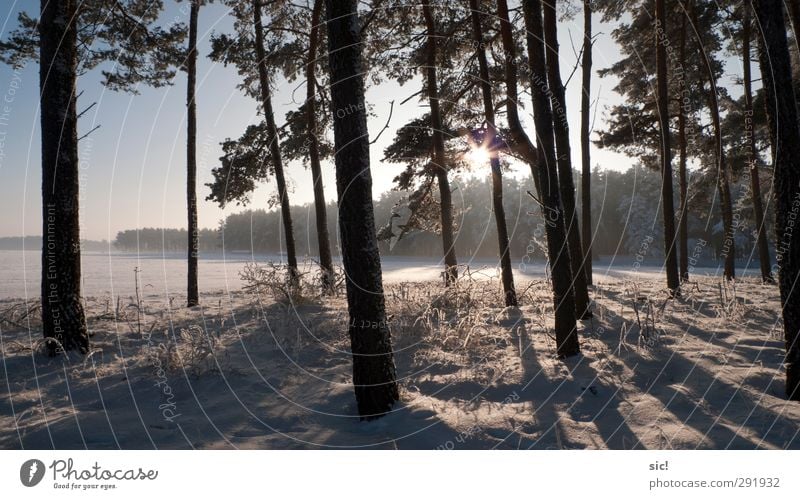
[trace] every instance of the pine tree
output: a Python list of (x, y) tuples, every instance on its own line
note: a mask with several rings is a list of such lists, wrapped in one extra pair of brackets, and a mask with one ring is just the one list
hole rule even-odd
[(89, 352), (89, 340), (81, 296), (80, 234), (77, 202), (79, 194), (77, 116), (76, 110), (77, 56), (77, 26), (73, 20), (78, 14), (75, 0), (56, 2), (42, 1), (41, 7), (40, 69), (42, 156), (43, 236), (41, 293), (42, 299), (42, 319), (45, 338), (53, 339), (58, 343), (48, 343), (51, 354), (58, 348)]
[(372, 184), (362, 62), (361, 58), (362, 42), (355, 0), (326, 0), (326, 7), (331, 85), (330, 92), (333, 115), (337, 188), (339, 199), (339, 229), (346, 283), (349, 317), (349, 331), (353, 356), (353, 380), (359, 413), (364, 420), (379, 417), (390, 411), (399, 396), (397, 387), (390, 332), (385, 310), (380, 257), (377, 244), (372, 198)]
[[(688, 242), (691, 213), (689, 201), (696, 204), (704, 191), (700, 189), (690, 195), (687, 166), (692, 158), (697, 159), (704, 171), (717, 170), (717, 163), (707, 153), (714, 150), (706, 143), (712, 141), (704, 132), (707, 128), (701, 121), (708, 102), (707, 94), (702, 85), (707, 79), (706, 71), (699, 52), (688, 48), (687, 30), (691, 25), (683, 2), (665, 3), (668, 24), (657, 34), (662, 41), (653, 43), (655, 0), (647, 0), (644, 6), (611, 0), (595, 0), (595, 5), (605, 21), (615, 21), (619, 25), (611, 33), (621, 49), (623, 57), (608, 68), (599, 70), (600, 76), (613, 75), (619, 79), (615, 89), (624, 99), (623, 103), (611, 106), (604, 130), (599, 130), (596, 145), (622, 152), (651, 169), (662, 171), (661, 156), (662, 146), (660, 101), (651, 91), (658, 88), (657, 52), (663, 48), (671, 75), (668, 79), (667, 124), (677, 129), (677, 141), (670, 140), (670, 146), (677, 148), (679, 191), (679, 210), (676, 254), (680, 252), (679, 280), (688, 280), (689, 256)], [(701, 4), (702, 8), (698, 14), (703, 25), (713, 25), (719, 21), (717, 13), (709, 5)], [(710, 55), (719, 49), (718, 33), (704, 31), (705, 46)], [(701, 183), (707, 176), (701, 170), (695, 177)], [(711, 58), (715, 73), (720, 70), (718, 60)]]
[(273, 111), (269, 74), (264, 46), (264, 38), (262, 18), (261, 0), (252, 0), (254, 31), (254, 43), (259, 81), (260, 94), (266, 126), (266, 130), (275, 179), (277, 186), (286, 242), (287, 264), (290, 279), (294, 281), (299, 277), (297, 263), (293, 225), (291, 214), (290, 203), (280, 147), (280, 141)]
[(572, 284), (574, 290), (577, 319), (587, 319), (592, 317), (588, 292), (583, 250), (576, 208), (574, 181), (572, 175), (571, 151), (565, 92), (560, 73), (556, 10), (556, 0), (543, 0), (543, 20), (544, 24), (548, 86), (551, 93), (558, 170), (560, 195), (564, 212), (572, 274)]
[[(529, 165), (536, 189), (537, 196), (541, 197), (542, 194), (538, 169), (539, 153), (524, 128), (519, 113), (520, 100), (518, 86), (519, 77), (518, 72), (518, 50), (514, 27), (510, 19), (508, 5), (506, 0), (497, 0), (497, 15), (499, 19), (502, 47), (505, 55), (504, 62), (504, 75), (506, 90), (506, 114), (509, 130), (510, 147), (518, 157)], [(524, 41), (524, 36), (520, 37)]]
[(579, 354), (580, 350), (576, 324), (575, 303), (571, 283), (572, 279), (570, 257), (569, 253), (566, 249), (567, 235), (559, 188), (554, 133), (553, 116), (547, 88), (547, 71), (545, 65), (544, 33), (541, 0), (524, 0), (522, 4), (523, 8), (527, 35), (528, 58), (531, 64), (531, 89), (540, 160), (538, 171), (540, 176), (542, 212), (546, 222), (546, 232), (548, 256), (552, 272), (553, 299), (555, 314), (555, 329), (558, 357), (567, 357)]
[(323, 0), (315, 0), (310, 21), (308, 60), (306, 64), (306, 94), (305, 113), (307, 121), (307, 130), (309, 154), (309, 161), (312, 173), (317, 237), (323, 288), (328, 292), (333, 292), (335, 280), (326, 211), (326, 205), (322, 175), (321, 158), (321, 140), (322, 130), (319, 129), (317, 113), (317, 83), (316, 70), (319, 47), (322, 36), (322, 28), (321, 24)]
[(657, 86), (658, 112), (661, 136), (662, 205), (662, 210), (664, 221), (665, 265), (667, 277), (667, 286), (673, 295), (679, 294), (679, 280), (676, 253), (673, 196), (673, 186), (669, 121), (669, 103), (666, 49), (666, 13), (664, 0), (656, 0), (656, 22), (655, 39), (657, 58)]
[[(680, 210), (678, 234), (679, 248), (679, 274), (681, 282), (688, 282), (689, 278), (688, 232), (688, 184), (687, 165), (688, 161), (687, 126), (687, 111), (683, 97), (681, 97), (678, 109), (679, 172), (679, 182)], [(687, 15), (681, 15), (681, 22), (679, 48), (679, 57), (682, 62), (687, 60)], [(686, 76), (678, 77), (677, 87), (678, 95), (682, 96), (686, 95), (687, 89)]]
[[(325, 28), (322, 18), (324, 0), (308, 0), (300, 3), (268, 2), (262, 4), (271, 22), (263, 28), (269, 51), (268, 57), (270, 69), (280, 70), (287, 83), (305, 83), (306, 99), (298, 109), (287, 112), (285, 125), (279, 129), (282, 159), (285, 164), (298, 160), (311, 169), (313, 185), (315, 224), (322, 290), (328, 294), (335, 292), (335, 280), (322, 173), (322, 161), (332, 156), (332, 149), (326, 135), (331, 123), (327, 111), (327, 98), (325, 88), (327, 73), (325, 64), (320, 65), (319, 61), (324, 58)], [(241, 63), (246, 71), (251, 69), (246, 60)], [(296, 230), (298, 220), (292, 220)]]
[[(724, 268), (723, 276), (729, 281), (735, 278), (735, 249), (733, 221), (733, 212), (730, 185), (730, 175), (727, 164), (725, 148), (723, 143), (717, 83), (717, 79), (702, 37), (697, 30), (695, 38), (709, 85), (708, 94), (708, 104), (714, 131), (717, 187), (720, 197), (720, 204), (722, 215), (724, 235), (723, 242)], [(700, 29), (693, 0), (692, 0), (689, 8), (695, 30)]]
[(197, 130), (196, 107), (197, 35), (200, 0), (188, 0), (190, 5), (189, 34), (187, 56), (185, 67), (187, 75), (187, 211), (188, 215), (187, 232), (188, 236), (187, 275), (187, 304), (190, 308), (199, 304), (198, 275), (198, 223), (196, 181), (197, 174), (196, 151), (196, 136)]
[(101, 69), (102, 82), (108, 89), (133, 91), (141, 83), (157, 87), (170, 84), (175, 74), (175, 68), (185, 55), (180, 48), (186, 34), (184, 25), (176, 24), (165, 30), (155, 25), (164, 4), (150, 0), (100, 0), (88, 1), (64, 0), (57, 2), (41, 0), (38, 20), (24, 11), (19, 14), (19, 25), (0, 46), (0, 60), (18, 68), (30, 60), (39, 61), (42, 157), (43, 246), (42, 250), (41, 311), (43, 333), (51, 355), (63, 349), (89, 352), (89, 339), (82, 302), (79, 217), (78, 113), (76, 88), (78, 76), (108, 61), (114, 61), (113, 67)]
[(790, 61), (782, 1), (778, 0), (754, 0), (753, 5), (756, 21), (761, 28), (760, 67), (767, 99), (770, 140), (775, 151), (776, 228), (778, 275), (782, 307), (786, 349), (786, 397), (791, 400), (800, 400), (800, 290), (800, 231), (792, 230), (797, 211), (797, 201), (800, 197), (800, 126), (798, 122), (797, 103), (792, 82)]
[(468, 88), (471, 83), (455, 73), (453, 60), (459, 56), (459, 40), (452, 35), (462, 13), (457, 3), (426, 1), (421, 2), (381, 2), (370, 14), (365, 46), (366, 57), (370, 62), (373, 83), (389, 78), (402, 85), (413, 79), (418, 71), (422, 76), (422, 88), (417, 93), (430, 109), (428, 113), (412, 119), (399, 129), (392, 144), (384, 150), (384, 161), (404, 164), (407, 168), (394, 178), (395, 189), (409, 193), (398, 204), (388, 222), (380, 220), (383, 226), (379, 234), (380, 240), (390, 240), (394, 244), (416, 232), (435, 232), (441, 235), (445, 285), (453, 284), (458, 275), (458, 263), (455, 247), (456, 216), (449, 176), (465, 165), (453, 152), (458, 146), (459, 132), (452, 130), (452, 123), (459, 120), (454, 111), (459, 99), (453, 85)]
[(582, 211), (581, 220), (582, 240), (584, 252), (583, 261), (587, 285), (593, 285), (592, 250), (593, 235), (592, 230), (591, 190), (591, 155), (590, 151), (591, 101), (592, 56), (593, 48), (592, 21), (592, 0), (583, 0), (584, 30), (583, 50), (581, 63), (582, 77), (581, 112), (581, 190), (582, 198), (581, 203)]
[[(325, 36), (325, 24), (321, 22), (323, 0), (317, 0), (307, 5), (264, 2), (257, 4), (261, 13), (258, 26), (255, 21), (256, 3), (252, 0), (226, 0), (233, 16), (235, 33), (212, 36), (212, 60), (235, 66), (243, 80), (238, 86), (248, 96), (260, 101), (264, 120), (249, 126), (238, 139), (227, 139), (222, 143), (224, 155), (220, 159), (221, 166), (212, 169), (213, 181), (206, 184), (211, 190), (207, 197), (222, 206), (234, 201), (238, 204), (248, 204), (253, 191), (260, 182), (275, 178), (277, 186), (277, 197), (269, 199), (269, 206), (279, 205), (291, 278), (297, 278), (295, 233), (284, 166), (288, 162), (298, 160), (309, 166), (312, 174), (316, 231), (323, 290), (328, 293), (333, 292), (333, 265), (322, 174), (322, 161), (333, 153), (326, 136), (330, 121), (326, 108), (325, 81), (327, 77), (326, 65), (320, 65), (323, 71), (317, 72)], [(289, 82), (305, 77), (306, 98), (299, 109), (288, 111), (285, 124), (278, 128), (272, 106), (271, 82), (278, 69)], [(264, 24), (262, 17), (269, 18), (270, 23)]]
[(481, 131), (483, 136), (476, 140), (481, 146), (489, 149), (492, 180), (492, 187), (493, 211), (497, 228), (502, 280), (505, 302), (505, 306), (518, 306), (518, 301), (514, 284), (513, 273), (511, 262), (507, 224), (503, 204), (503, 196), (502, 173), (498, 151), (500, 144), (495, 118), (494, 103), (485, 49), (485, 43), (477, 0), (470, 0), (470, 4), (473, 36), (476, 48), (475, 52), (479, 62), (479, 82), (483, 98), (485, 121), (485, 129)]
[[(771, 261), (766, 230), (758, 164), (758, 155), (755, 125), (751, 122), (750, 126), (745, 128), (746, 139), (748, 143), (749, 159), (749, 169), (750, 185), (756, 231), (756, 240), (759, 256), (759, 260), (762, 282), (767, 283), (774, 283), (771, 268)], [(744, 95), (745, 103), (745, 116), (750, 117), (754, 116), (751, 65), (751, 35), (752, 31), (751, 6), (749, 1), (744, 1), (742, 7), (744, 11), (742, 35), (742, 52)], [(794, 6), (800, 9), (795, 1)]]
[(425, 72), (428, 98), (430, 106), (431, 130), (433, 142), (431, 166), (435, 173), (439, 189), (439, 196), (441, 219), (441, 229), (445, 268), (445, 281), (447, 285), (454, 283), (458, 276), (458, 267), (454, 244), (452, 195), (449, 183), (443, 131), (443, 122), (441, 114), (439, 96), (437, 76), (437, 41), (438, 37), (436, 24), (429, 0), (422, 0), (422, 8), (426, 29), (426, 63)]

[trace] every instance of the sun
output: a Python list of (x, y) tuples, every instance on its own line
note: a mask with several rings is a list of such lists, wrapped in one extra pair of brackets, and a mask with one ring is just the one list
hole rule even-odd
[(472, 147), (468, 153), (467, 156), (470, 163), (475, 166), (485, 166), (489, 162), (490, 158), (490, 154), (488, 150), (483, 146), (479, 146), (475, 147)]

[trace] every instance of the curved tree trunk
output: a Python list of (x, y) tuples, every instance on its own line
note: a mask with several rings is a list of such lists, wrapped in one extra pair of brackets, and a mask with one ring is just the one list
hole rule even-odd
[(198, 226), (196, 180), (197, 175), (196, 152), (196, 134), (197, 130), (195, 93), (196, 85), (197, 39), (197, 26), (199, 10), (199, 0), (190, 0), (190, 12), (188, 50), (186, 63), (187, 79), (187, 211), (188, 218), (187, 231), (188, 237), (187, 304), (190, 308), (199, 304), (198, 279)]
[(567, 357), (580, 354), (580, 347), (577, 333), (574, 294), (571, 285), (572, 278), (569, 252), (565, 250), (567, 241), (567, 234), (558, 185), (559, 180), (556, 168), (556, 158), (552, 112), (548, 92), (542, 19), (542, 9), (541, 0), (522, 0), (527, 36), (528, 57), (531, 62), (531, 83), (534, 118), (539, 140), (538, 147), (540, 158), (539, 170), (542, 195), (541, 199), (543, 215), (545, 219), (548, 255), (551, 267), (555, 318), (555, 328), (558, 357)]
[(480, 19), (480, 13), (477, 0), (470, 0), (471, 16), (474, 40), (477, 48), (476, 52), (479, 63), (479, 75), (483, 100), (487, 135), (485, 142), (490, 149), (490, 159), (492, 179), (492, 194), (493, 208), (497, 230), (505, 302), (505, 306), (518, 306), (518, 301), (514, 284), (509, 245), (509, 239), (503, 204), (503, 194), (502, 173), (497, 150), (498, 142), (491, 85), (489, 79), (488, 65), (484, 45), (483, 34)]
[(261, 0), (253, 0), (255, 39), (255, 47), (262, 103), (269, 136), (270, 152), (273, 162), (275, 176), (277, 185), (286, 240), (287, 261), (289, 270), (289, 275), (292, 280), (296, 280), (298, 275), (293, 226), (290, 209), (290, 204), (281, 155), (280, 144), (271, 101), (271, 93), (264, 48)]
[(786, 351), (786, 394), (788, 399), (800, 400), (800, 306), (800, 230), (792, 230), (797, 212), (797, 203), (800, 198), (800, 129), (795, 97), (792, 82), (789, 52), (781, 0), (755, 0), (753, 3), (757, 21), (760, 25), (763, 36), (760, 58), (760, 65), (766, 96), (770, 138), (775, 150), (776, 231), (778, 274), (783, 316)]
[(331, 103), (333, 111), (337, 188), (339, 199), (339, 230), (346, 281), (348, 308), (350, 318), (349, 331), (353, 356), (353, 380), (359, 413), (363, 419), (376, 418), (389, 412), (399, 397), (396, 381), (390, 333), (386, 317), (380, 258), (377, 242), (372, 200), (372, 185), (361, 51), (362, 44), (355, 0), (326, 0), (326, 6), (331, 84)]
[(656, 24), (655, 37), (657, 61), (657, 76), (658, 110), (661, 134), (662, 205), (664, 224), (665, 262), (668, 289), (673, 296), (678, 295), (680, 286), (676, 253), (675, 241), (676, 237), (673, 198), (673, 186), (671, 158), (669, 120), (669, 100), (666, 49), (666, 17), (665, 0), (656, 0)]
[(306, 66), (307, 92), (306, 108), (307, 130), (309, 142), (309, 160), (312, 173), (314, 198), (316, 229), (317, 234), (320, 265), (322, 272), (322, 285), (325, 292), (330, 293), (334, 292), (334, 274), (327, 218), (326, 203), (325, 199), (319, 148), (319, 142), (317, 126), (316, 89), (317, 84), (315, 71), (320, 35), (320, 25), (323, 0), (315, 0), (312, 13), (309, 47), (308, 62)]
[(519, 103), (516, 46), (514, 40), (513, 27), (510, 21), (507, 0), (498, 0), (497, 5), (498, 17), (500, 21), (501, 40), (505, 54), (505, 61), (504, 68), (506, 88), (506, 100), (507, 118), (512, 144), (516, 152), (529, 164), (538, 197), (542, 196), (538, 168), (539, 154), (536, 148), (525, 131), (520, 118), (518, 109)]
[[(679, 223), (679, 272), (681, 282), (688, 282), (689, 278), (688, 253), (688, 211), (687, 142), (686, 128), (687, 124), (687, 110), (684, 104), (684, 97), (686, 90), (686, 78), (678, 78), (679, 97), (678, 114), (679, 169), (680, 210)], [(685, 64), (686, 58), (686, 45), (687, 25), (685, 14), (682, 18), (679, 52), (681, 64)]]
[[(765, 224), (758, 165), (758, 152), (756, 147), (755, 128), (752, 120), (753, 110), (751, 63), (751, 43), (752, 23), (750, 6), (746, 0), (743, 5), (744, 10), (742, 51), (743, 55), (743, 72), (746, 122), (745, 127), (749, 147), (750, 163), (749, 167), (751, 192), (756, 229), (756, 242), (759, 254), (759, 259), (762, 282), (767, 283), (775, 283), (771, 270), (771, 262)], [(791, 3), (797, 6), (797, 1)]]
[[(724, 279), (731, 280), (735, 278), (735, 248), (732, 201), (730, 189), (730, 181), (722, 135), (717, 89), (717, 83), (709, 57), (702, 42), (699, 32), (696, 32), (696, 38), (710, 88), (708, 94), (709, 100), (708, 104), (714, 130), (717, 165), (717, 186), (720, 197), (724, 234), (723, 246), (724, 266)], [(692, 3), (692, 13), (695, 29), (698, 29), (696, 12)]]
[(439, 188), (442, 238), (445, 267), (445, 284), (449, 285), (455, 282), (458, 276), (458, 271), (453, 230), (453, 219), (452, 196), (449, 184), (441, 117), (436, 69), (437, 64), (436, 57), (437, 32), (435, 23), (428, 0), (422, 0), (422, 7), (427, 31), (426, 54), (426, 77), (431, 116), (431, 123), (433, 139), (432, 164), (437, 180)]
[(592, 9), (591, 0), (584, 0), (584, 39), (582, 59), (582, 87), (581, 110), (581, 159), (582, 165), (581, 184), (582, 202), (581, 200), (582, 213), (581, 217), (582, 241), (584, 251), (583, 262), (587, 285), (592, 285), (593, 281), (592, 254), (592, 226), (591, 203), (591, 164), (590, 151), (591, 77), (593, 44), (592, 35)]
[(51, 356), (62, 350), (76, 350), (86, 354), (89, 350), (89, 341), (81, 294), (81, 274), (79, 216), (79, 170), (76, 101), (77, 57), (77, 30), (75, 24), (76, 0), (51, 1), (42, 0), (40, 15), (40, 86), (42, 161), (43, 242), (41, 268), (41, 313), (44, 339), (53, 339), (47, 343)]
[(574, 288), (576, 315), (577, 319), (588, 319), (592, 316), (584, 266), (584, 257), (577, 215), (568, 125), (565, 92), (560, 73), (559, 53), (557, 33), (556, 0), (543, 0), (543, 18), (545, 37), (547, 74), (552, 104), (559, 180), (559, 186), (565, 219), (572, 272), (572, 283)]

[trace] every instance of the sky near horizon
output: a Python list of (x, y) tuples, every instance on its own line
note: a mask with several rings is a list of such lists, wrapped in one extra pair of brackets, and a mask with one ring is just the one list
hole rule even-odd
[[(185, 160), (186, 101), (185, 73), (178, 73), (173, 85), (158, 89), (139, 87), (139, 95), (109, 91), (102, 86), (97, 71), (79, 78), (79, 111), (97, 102), (79, 121), (79, 135), (101, 126), (80, 142), (81, 200), (81, 237), (86, 239), (113, 240), (119, 230), (141, 227), (186, 227)], [(212, 4), (202, 8), (199, 17), (199, 50), (197, 94), (198, 215), (200, 228), (213, 228), (228, 214), (248, 208), (265, 209), (274, 181), (257, 188), (246, 208), (232, 204), (223, 209), (205, 199), (209, 192), (204, 183), (211, 181), (211, 169), (218, 166), (222, 140), (238, 137), (247, 125), (257, 122), (258, 103), (239, 92), (236, 70), (208, 60), (211, 33), (231, 32), (231, 20), (224, 5)], [(0, 118), (0, 206), (5, 214), (0, 220), (0, 236), (41, 235), (40, 148), (38, 93), (38, 64), (32, 63), (18, 72), (0, 64), (0, 97), (6, 107)], [(397, 128), (427, 109), (416, 97), (398, 105), (418, 89), (419, 78), (401, 87), (391, 81), (369, 89), (366, 98), (375, 115), (369, 118), (370, 139), (374, 139), (386, 124), (391, 102), (396, 101), (389, 127), (370, 148), (374, 199), (392, 188), (392, 180), (404, 167), (380, 161)], [(612, 26), (600, 24), (599, 16), (595, 16), (595, 41), (592, 98), (598, 105), (595, 128), (601, 125), (605, 107), (620, 99), (613, 91), (614, 79), (599, 79), (595, 70), (610, 66), (620, 55), (610, 35)], [(582, 36), (582, 18), (560, 22), (561, 67), (565, 81), (574, 67)], [(571, 127), (573, 164), (580, 166), (579, 127), (581, 69), (577, 70), (567, 86), (567, 110)], [(303, 81), (288, 83), (280, 78), (274, 88), (273, 102), (279, 127), (288, 111), (297, 108), (304, 96), (304, 89), (295, 90)], [(292, 205), (312, 203), (311, 174), (299, 162), (288, 165)], [(38, 2), (31, 0), (4, 2), (0, 15), (0, 39), (17, 25), (17, 15), (22, 9), (38, 15)], [(592, 164), (602, 168), (622, 170), (634, 164), (630, 158), (592, 146)], [(323, 163), (326, 200), (336, 200), (333, 161)], [(168, 1), (164, 19), (188, 20), (183, 4)], [(523, 107), (529, 134), (533, 132), (530, 104)], [(513, 174), (529, 176), (528, 166), (517, 164)], [(488, 165), (484, 172), (477, 168), (475, 175), (489, 174)]]

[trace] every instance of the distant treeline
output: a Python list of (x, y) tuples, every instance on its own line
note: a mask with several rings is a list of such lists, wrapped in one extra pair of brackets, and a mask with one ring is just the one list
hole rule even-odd
[[(118, 250), (127, 251), (154, 252), (174, 252), (185, 251), (188, 246), (188, 238), (187, 229), (161, 228), (143, 228), (141, 229), (131, 229), (118, 232), (113, 246)], [(219, 251), (221, 247), (219, 231), (214, 229), (201, 229), (198, 234), (199, 244), (199, 251)]]
[[(0, 237), (0, 250), (40, 250), (42, 247), (42, 236), (15, 236), (13, 237)], [(107, 251), (109, 247), (108, 241), (82, 240), (81, 245), (82, 251)]]
[[(592, 197), (595, 232), (593, 246), (594, 256), (626, 255), (653, 258), (663, 256), (662, 218), (659, 211), (660, 174), (641, 167), (621, 172), (595, 169), (592, 180)], [(498, 251), (495, 226), (491, 209), (491, 187), (488, 178), (454, 178), (452, 182), (456, 227), (456, 246), (460, 262), (470, 257), (495, 257)], [(228, 251), (279, 254), (285, 247), (279, 211), (248, 210), (230, 215), (215, 229), (202, 229), (199, 235), (200, 251)], [(544, 225), (537, 202), (526, 192), (534, 188), (529, 176), (518, 180), (507, 174), (504, 183), (504, 201), (509, 228), (512, 257), (516, 260), (526, 258), (543, 261)], [(714, 259), (722, 246), (722, 230), (718, 205), (711, 205), (715, 200), (696, 197), (689, 209), (689, 247), (693, 258)], [(187, 246), (186, 229), (147, 229), (121, 231), (114, 242), (115, 248), (125, 251), (185, 251)], [(434, 228), (429, 231), (417, 231), (380, 241), (382, 255), (441, 257), (441, 237)], [(314, 257), (318, 254), (313, 205), (293, 206), (293, 218), (298, 256)], [(747, 205), (744, 186), (733, 183), (734, 202), (740, 221), (736, 234), (737, 254), (746, 259), (753, 247), (753, 224)], [(379, 231), (392, 221), (392, 232), (397, 235), (403, 222), (403, 192), (389, 191), (374, 202), (376, 223)], [(336, 204), (332, 202), (327, 207), (329, 228), (336, 228)], [(336, 245), (338, 239), (332, 231), (332, 244)]]
[[(637, 256), (644, 258), (663, 258), (663, 217), (660, 211), (661, 173), (637, 166), (624, 172), (597, 169), (592, 172), (593, 257), (618, 255)], [(490, 179), (451, 180), (457, 225), (456, 244), (460, 262), (470, 256), (493, 257), (498, 254), (496, 231), (491, 210), (491, 190)], [(509, 231), (511, 258), (518, 260), (526, 257), (542, 261), (545, 257), (544, 223), (538, 203), (527, 193), (534, 190), (530, 177), (517, 180), (507, 175), (504, 180), (504, 203)], [(718, 201), (714, 204), (715, 199), (696, 195), (689, 203), (688, 234), (690, 257), (706, 261), (716, 259), (723, 247), (723, 231)], [(737, 218), (735, 237), (736, 251), (740, 258), (749, 258), (754, 247), (754, 224), (746, 186), (734, 181), (732, 187), (735, 213)], [(407, 233), (400, 241), (381, 242), (381, 254), (441, 256), (441, 237), (431, 232)], [(375, 205), (376, 224), (380, 227), (388, 222), (395, 204), (403, 194), (392, 192), (384, 195)], [(772, 239), (773, 231), (770, 221), (766, 232)], [(694, 186), (698, 186), (708, 179), (698, 177)], [(774, 220), (770, 203), (768, 221)], [(674, 202), (679, 207), (677, 191)], [(765, 178), (764, 185), (770, 185)]]

